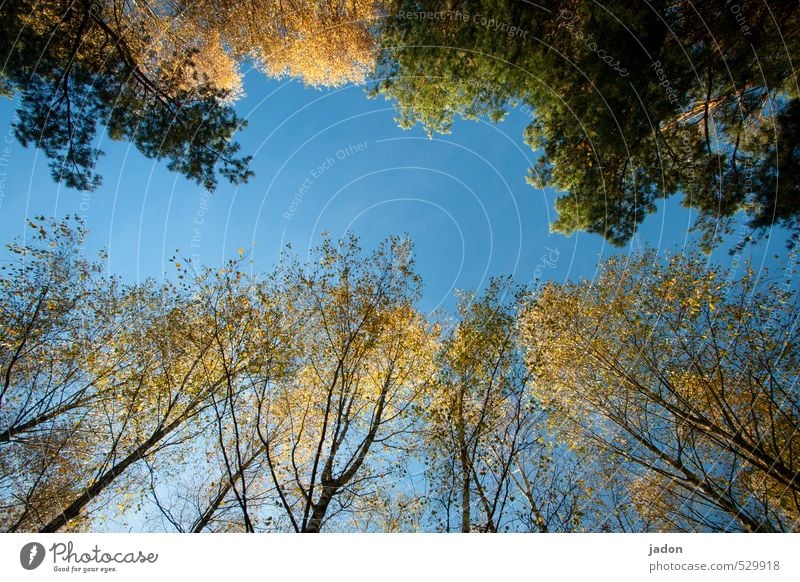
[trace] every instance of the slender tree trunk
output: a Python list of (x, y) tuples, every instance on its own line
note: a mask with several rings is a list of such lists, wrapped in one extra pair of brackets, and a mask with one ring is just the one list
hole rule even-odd
[(462, 446), (461, 455), (462, 484), (461, 515), (461, 531), (468, 534), (471, 530), (471, 514), (470, 510), (471, 502), (471, 484), (469, 463), (468, 452)]
[(322, 493), (318, 502), (313, 506), (310, 518), (307, 524), (303, 529), (303, 533), (319, 533), (326, 513), (329, 505), (335, 495), (338, 488), (336, 484), (327, 483), (322, 485)]
[(221, 505), (227, 495), (233, 487), (234, 482), (241, 478), (245, 472), (265, 449), (261, 449), (250, 456), (239, 470), (233, 475), (232, 479), (228, 479), (203, 513), (193, 525), (191, 531), (193, 533), (200, 533), (206, 528)]
[(38, 531), (41, 533), (52, 533), (56, 532), (79, 515), (82, 510), (96, 497), (101, 493), (120, 475), (131, 465), (142, 458), (160, 441), (183, 423), (187, 419), (182, 416), (168, 425), (157, 430), (143, 443), (119, 462), (107, 471), (81, 494), (56, 517)]

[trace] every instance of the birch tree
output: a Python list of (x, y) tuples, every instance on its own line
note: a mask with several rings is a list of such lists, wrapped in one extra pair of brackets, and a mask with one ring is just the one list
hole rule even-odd
[(606, 261), (596, 280), (545, 287), (522, 318), (539, 398), (573, 427), (573, 439), (589, 441), (601, 450), (611, 451), (631, 476), (631, 489), (640, 511), (656, 529), (686, 530), (796, 531), (800, 512), (798, 492), (798, 433), (800, 414), (797, 381), (798, 298), (790, 273), (776, 280), (747, 267), (741, 277), (708, 264), (698, 256), (679, 254), (665, 260), (650, 251), (629, 259), (617, 258)]

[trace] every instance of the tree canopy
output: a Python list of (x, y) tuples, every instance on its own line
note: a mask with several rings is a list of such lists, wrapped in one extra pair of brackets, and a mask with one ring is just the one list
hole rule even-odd
[(361, 82), (372, 65), (377, 45), (373, 32), (381, 5), (370, 1), (335, 3), (317, 1), (283, 2), (260, 0), (246, 3), (167, 0), (136, 2), (125, 0), (26, 0), (0, 4), (2, 70), (0, 74), (0, 94), (17, 98), (16, 138), (24, 145), (35, 145), (48, 157), (53, 178), (81, 191), (98, 188), (101, 178), (94, 169), (102, 153), (96, 145), (98, 132), (102, 127), (111, 139), (132, 142), (145, 157), (166, 161), (168, 168), (213, 191), (220, 175), (236, 185), (251, 177), (250, 157), (241, 155), (233, 134), (246, 125), (232, 105), (243, 92), (240, 65), (252, 61), (269, 76), (295, 76), (314, 86), (338, 86), (348, 82)]
[(52, 177), (77, 189), (94, 189), (99, 185), (97, 136), (103, 128), (112, 139), (132, 142), (146, 157), (166, 160), (167, 167), (212, 190), (221, 176), (237, 184), (251, 177), (250, 157), (241, 155), (233, 134), (245, 125), (233, 106), (243, 90), (240, 66), (251, 63), (267, 75), (295, 77), (314, 87), (369, 82), (371, 92), (395, 101), (403, 128), (420, 123), (430, 132), (449, 132), (455, 116), (500, 120), (512, 107), (524, 107), (533, 117), (523, 137), (539, 155), (527, 178), (534, 187), (559, 190), (552, 230), (566, 234), (582, 231), (598, 233), (619, 246), (629, 240), (660, 200), (677, 195), (698, 214), (696, 225), (708, 250), (731, 230), (739, 213), (746, 215), (753, 239), (777, 224), (799, 232), (797, 185), (799, 97), (792, 58), (798, 51), (798, 4), (790, 0), (692, 3), (650, 2), (644, 8), (620, 1), (535, 4), (513, 0), (453, 0), (446, 3), (412, 0), (330, 2), (255, 0), (248, 3), (170, 0), (131, 2), (124, 0), (28, 0), (1, 5), (2, 26), (0, 92), (19, 100), (14, 131), (21, 144), (39, 147), (49, 159)]
[(100, 526), (150, 531), (482, 531), (798, 531), (800, 524), (799, 484), (798, 293), (786, 277), (757, 276), (746, 264), (725, 271), (687, 253), (663, 258), (653, 252), (605, 261), (597, 279), (525, 289), (509, 279), (495, 279), (479, 292), (462, 294), (455, 313), (425, 315), (415, 305), (420, 286), (410, 241), (394, 237), (367, 254), (354, 238), (326, 241), (301, 263), (288, 254), (270, 273), (248, 274), (240, 256), (213, 270), (176, 257), (174, 282), (127, 284), (104, 275), (101, 264), (82, 255), (84, 228), (77, 218), (56, 222), (39, 217), (31, 225), (35, 236), (9, 247), (13, 258), (0, 272), (4, 297), (0, 319), (0, 527), (5, 531), (86, 531)]
[(716, 2), (650, 2), (644, 7), (623, 2), (585, 3), (530, 3), (505, 0), (467, 0), (442, 3), (408, 0), (395, 3), (382, 28), (381, 45), (372, 92), (396, 101), (402, 127), (421, 123), (430, 132), (449, 132), (454, 116), (502, 118), (511, 107), (523, 105), (534, 115), (524, 137), (541, 154), (527, 179), (535, 186), (563, 191), (556, 204), (559, 215), (551, 228), (566, 235), (579, 230), (598, 233), (617, 245), (628, 241), (644, 218), (656, 209), (656, 201), (681, 193), (684, 204), (699, 211), (698, 225), (707, 247), (715, 243), (742, 210), (755, 232), (777, 224), (798, 229), (798, 201), (793, 171), (798, 162), (795, 135), (798, 93), (792, 59), (798, 52), (798, 5), (791, 1), (722, 3)]
[(205, 45), (190, 47), (179, 46), (179, 38), (164, 39), (159, 28), (140, 19), (144, 7), (116, 0), (75, 2), (56, 1), (3, 3), (0, 9), (3, 30), (0, 52), (4, 60), (2, 75), (4, 89), (18, 100), (15, 136), (24, 145), (35, 145), (47, 155), (53, 178), (81, 191), (95, 189), (101, 182), (94, 166), (102, 153), (96, 145), (97, 133), (101, 125), (112, 139), (130, 141), (148, 158), (167, 160), (167, 166), (208, 189), (215, 188), (218, 173), (236, 184), (250, 177), (248, 157), (238, 157), (239, 146), (230, 139), (243, 122), (224, 100), (235, 87), (229, 68), (210, 62)]
[(536, 381), (534, 393), (573, 435), (573, 439), (614, 455), (622, 466), (633, 466), (632, 498), (642, 517), (658, 529), (696, 530), (790, 531), (796, 529), (800, 514), (798, 376), (797, 352), (800, 310), (797, 294), (787, 278), (758, 274), (748, 267), (741, 276), (707, 264), (700, 256), (679, 254), (664, 260), (651, 250), (633, 258), (607, 260), (597, 280), (563, 285), (547, 284), (522, 318), (528, 361)]

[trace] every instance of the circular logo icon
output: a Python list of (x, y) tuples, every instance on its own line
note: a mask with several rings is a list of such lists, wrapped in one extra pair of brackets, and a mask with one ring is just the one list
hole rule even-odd
[(27, 570), (33, 570), (40, 566), (45, 557), (45, 549), (42, 544), (35, 542), (30, 542), (23, 546), (20, 552), (20, 562), (23, 568)]

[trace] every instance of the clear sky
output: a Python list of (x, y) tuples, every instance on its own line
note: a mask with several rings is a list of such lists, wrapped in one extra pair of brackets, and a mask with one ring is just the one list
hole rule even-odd
[[(176, 253), (215, 267), (242, 248), (251, 256), (254, 271), (267, 270), (288, 242), (299, 255), (317, 243), (325, 230), (335, 237), (354, 231), (367, 251), (391, 234), (409, 234), (415, 242), (417, 265), (424, 282), (423, 311), (452, 306), (454, 288), (480, 288), (491, 276), (512, 273), (524, 284), (535, 278), (561, 280), (592, 276), (599, 257), (646, 244), (671, 251), (694, 246), (691, 215), (674, 197), (648, 218), (630, 247), (615, 250), (596, 235), (580, 234), (569, 238), (549, 233), (555, 193), (532, 188), (524, 179), (537, 154), (522, 142), (523, 129), (530, 121), (522, 111), (513, 111), (503, 123), (456, 121), (451, 134), (429, 140), (420, 127), (407, 132), (396, 127), (392, 105), (381, 98), (370, 100), (362, 87), (351, 86), (329, 91), (307, 89), (300, 82), (271, 80), (252, 70), (246, 76), (247, 96), (237, 103), (237, 110), (250, 123), (238, 136), (244, 153), (252, 154), (255, 177), (247, 184), (236, 188), (222, 181), (214, 195), (166, 169), (165, 164), (145, 159), (129, 144), (103, 139), (100, 146), (106, 153), (98, 166), (104, 182), (95, 192), (83, 193), (57, 185), (51, 179), (45, 157), (32, 148), (23, 148), (10, 135), (14, 105), (7, 99), (0, 100), (0, 130), (9, 163), (0, 169), (0, 241), (6, 243), (25, 232), (25, 217), (83, 215), (90, 231), (87, 249), (91, 254), (102, 248), (109, 250), (108, 271), (131, 281), (174, 275), (168, 259)], [(757, 264), (785, 251), (781, 238), (747, 251)], [(717, 260), (728, 260), (724, 249), (715, 253)]]

